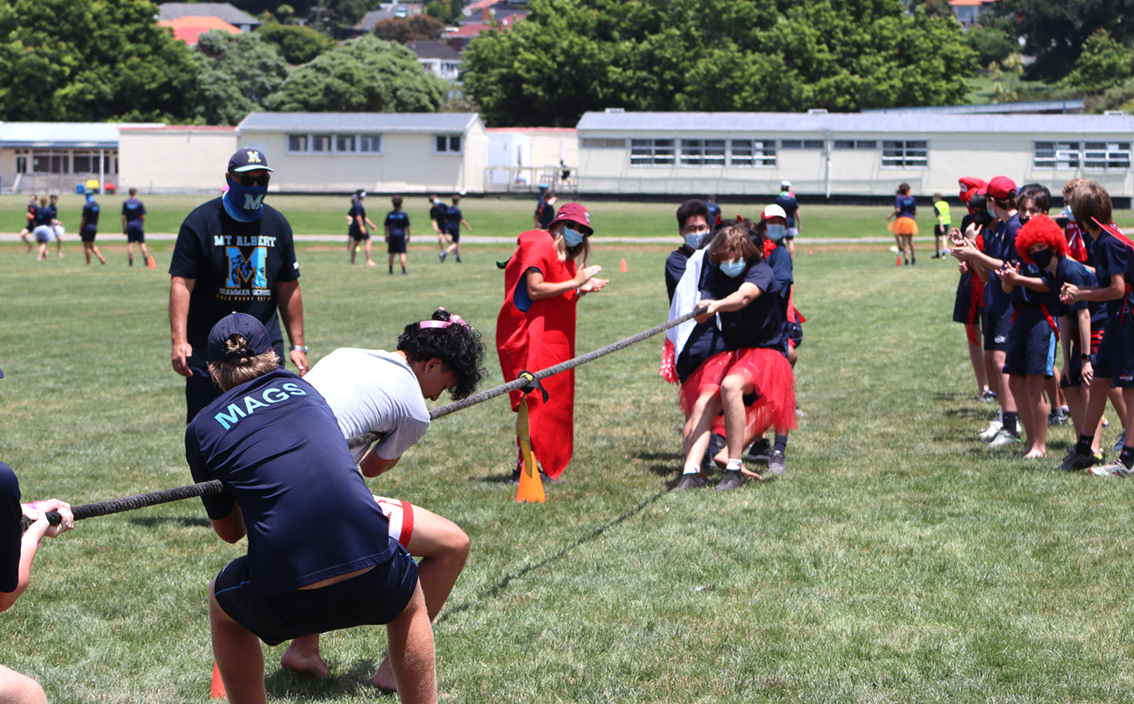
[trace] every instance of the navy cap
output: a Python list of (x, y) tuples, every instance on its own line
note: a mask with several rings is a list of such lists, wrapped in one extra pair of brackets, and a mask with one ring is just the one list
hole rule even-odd
[[(212, 329), (209, 335), (206, 353), (207, 361), (223, 361), (255, 356), (272, 351), (273, 347), (265, 326), (256, 318), (247, 314), (234, 312), (220, 320)], [(247, 343), (245, 348), (230, 352), (227, 347), (229, 337), (235, 334), (243, 336)]]
[(3, 378), (4, 376), (4, 375), (1, 369), (0, 372), (0, 378)]
[(233, 154), (228, 165), (228, 172), (233, 173), (237, 173), (260, 169), (271, 171), (275, 171), (268, 166), (266, 156), (263, 152), (252, 148), (242, 148)]

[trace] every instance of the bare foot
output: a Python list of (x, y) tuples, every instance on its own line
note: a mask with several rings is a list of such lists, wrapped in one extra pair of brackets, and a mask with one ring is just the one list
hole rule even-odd
[(751, 471), (741, 466), (741, 472), (743, 476), (754, 479), (759, 481), (763, 481), (763, 477), (761, 475)]
[(373, 678), (373, 683), (375, 687), (389, 691), (397, 691), (397, 685), (388, 654), (380, 665)]
[(376, 263), (372, 261), (369, 261), (365, 264), (368, 266), (376, 266)]
[(298, 674), (318, 678), (328, 679), (332, 677), (330, 670), (317, 652), (311, 653), (295, 647), (294, 640), (282, 657), (280, 663), (282, 667)]
[(726, 447), (718, 453), (713, 457), (713, 462), (720, 468), (725, 468), (727, 465), (728, 455), (728, 451)]
[(1046, 452), (1042, 450), (1032, 450), (1023, 455), (1023, 459), (1037, 459), (1046, 458)]

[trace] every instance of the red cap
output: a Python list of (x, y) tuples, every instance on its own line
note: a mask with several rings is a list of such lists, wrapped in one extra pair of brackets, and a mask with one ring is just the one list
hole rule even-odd
[(566, 221), (574, 223), (580, 226), (587, 231), (586, 234), (593, 234), (593, 229), (589, 223), (589, 213), (581, 204), (575, 203), (567, 203), (560, 207), (555, 218), (552, 222), (551, 225), (561, 221)]
[(979, 193), (989, 195), (997, 199), (1003, 200), (1009, 198), (1009, 191), (1016, 191), (1016, 185), (1012, 180), (1005, 176), (996, 176), (989, 182), (987, 186), (979, 190)]
[(960, 199), (966, 204), (970, 201), (972, 196), (987, 185), (984, 180), (974, 177), (963, 177), (959, 179), (960, 193)]

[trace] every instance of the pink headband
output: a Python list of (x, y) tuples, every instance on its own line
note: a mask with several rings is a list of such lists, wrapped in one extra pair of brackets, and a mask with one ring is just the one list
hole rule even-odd
[[(442, 329), (456, 323), (471, 329), (471, 326), (466, 322), (457, 314), (450, 314), (452, 318), (448, 321), (441, 321), (435, 320), (421, 321), (419, 324), (421, 329), (432, 328), (437, 328)], [(444, 307), (439, 307), (439, 310), (445, 311)]]

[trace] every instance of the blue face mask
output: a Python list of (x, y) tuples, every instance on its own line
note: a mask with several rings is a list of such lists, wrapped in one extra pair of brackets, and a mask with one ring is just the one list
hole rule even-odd
[(1075, 217), (1070, 205), (1066, 205), (1061, 213), (1062, 216), (1066, 218), (1071, 222), (1075, 222)]
[(986, 209), (988, 213), (992, 218), (994, 220), (998, 219), (998, 217), (994, 211), (991, 202), (987, 202), (986, 205)]
[(685, 243), (689, 248), (696, 249), (699, 245), (702, 239), (709, 231), (699, 232), (684, 235)]
[(720, 262), (719, 266), (720, 270), (727, 276), (730, 278), (734, 278), (740, 275), (747, 269), (747, 265), (743, 259)]
[(567, 246), (573, 248), (580, 245), (584, 239), (584, 235), (576, 230), (565, 227), (563, 230), (563, 237)]
[(777, 243), (783, 239), (786, 235), (786, 226), (777, 224), (768, 224), (766, 230), (766, 234), (768, 238)]
[(245, 186), (226, 177), (229, 188), (222, 200), (226, 212), (237, 221), (244, 222), (252, 222), (262, 217), (263, 200), (267, 192), (267, 186)]

